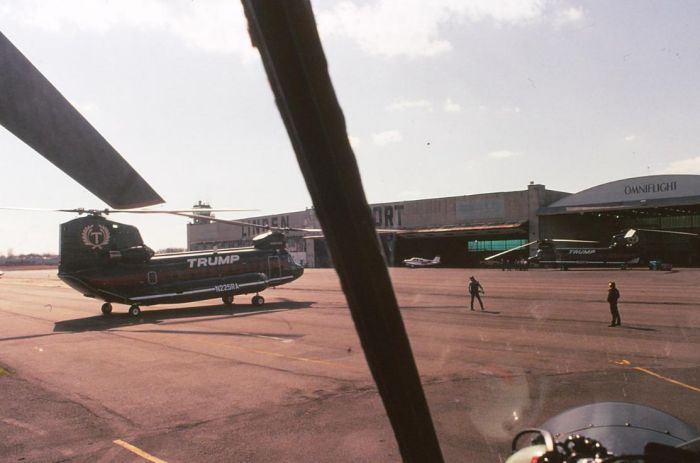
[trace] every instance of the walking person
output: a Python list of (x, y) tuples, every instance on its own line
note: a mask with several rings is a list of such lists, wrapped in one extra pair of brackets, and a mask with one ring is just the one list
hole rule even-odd
[(621, 326), (621, 320), (618, 308), (618, 300), (620, 296), (620, 292), (616, 287), (615, 281), (610, 281), (609, 286), (607, 300), (609, 302), (612, 319), (610, 327)]
[(484, 306), (479, 293), (486, 294), (481, 284), (476, 280), (474, 276), (471, 276), (468, 286), (468, 289), (471, 296), (471, 302), (470, 307), (473, 312), (474, 308), (474, 301), (475, 297), (476, 297), (481, 307), (482, 312), (484, 310)]

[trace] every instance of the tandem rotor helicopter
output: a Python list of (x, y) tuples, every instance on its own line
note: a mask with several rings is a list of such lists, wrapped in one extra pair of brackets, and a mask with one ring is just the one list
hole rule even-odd
[(562, 243), (598, 244), (597, 241), (557, 239), (546, 239), (527, 243), (488, 257), (483, 260), (489, 261), (508, 254), (534, 245), (538, 246), (535, 255), (527, 259), (528, 265), (556, 267), (566, 271), (571, 267), (577, 267), (610, 266), (625, 269), (629, 266), (638, 264), (643, 261), (648, 259), (648, 252), (640, 241), (640, 235), (644, 233), (660, 233), (693, 237), (698, 237), (696, 233), (648, 229), (630, 229), (612, 235), (610, 244), (606, 247), (572, 247), (558, 244)]
[[(130, 315), (137, 316), (141, 313), (140, 305), (177, 303), (219, 298), (227, 305), (233, 304), (234, 296), (253, 293), (252, 304), (258, 306), (264, 304), (264, 298), (259, 293), (265, 289), (294, 281), (303, 274), (304, 268), (297, 264), (286, 250), (284, 234), (279, 231), (269, 231), (253, 238), (253, 247), (174, 253), (157, 255), (144, 243), (136, 227), (107, 220), (99, 212), (89, 211), (89, 216), (75, 219), (61, 225), (59, 278), (86, 296), (105, 300), (101, 311), (108, 316), (112, 310), (112, 303), (128, 304)], [(173, 211), (172, 214), (181, 215), (186, 211)]]
[(144, 180), (73, 107), (5, 36), (0, 33), (0, 124), (115, 209), (66, 209), (57, 211), (87, 215), (62, 224), (60, 228), (60, 253), (59, 278), (85, 296), (103, 300), (102, 314), (111, 314), (113, 303), (128, 304), (130, 315), (139, 316), (143, 305), (186, 302), (219, 298), (226, 304), (233, 304), (234, 296), (253, 293), (252, 304), (258, 306), (265, 302), (259, 293), (265, 289), (293, 281), (303, 275), (303, 267), (295, 263), (285, 248), (283, 232), (271, 230), (254, 238), (252, 247), (156, 255), (143, 241), (137, 227), (108, 220), (103, 216), (113, 213), (162, 213), (233, 223), (207, 215), (195, 215), (200, 209), (172, 210), (129, 209), (163, 203), (163, 199)]

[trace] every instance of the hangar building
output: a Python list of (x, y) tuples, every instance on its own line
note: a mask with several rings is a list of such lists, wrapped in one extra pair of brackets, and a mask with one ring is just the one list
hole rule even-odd
[[(388, 265), (400, 265), (403, 259), (416, 256), (428, 258), (440, 255), (442, 264), (449, 267), (476, 267), (482, 264), (484, 258), (507, 249), (547, 238), (595, 240), (606, 246), (613, 234), (630, 228), (700, 233), (700, 175), (657, 175), (613, 181), (574, 194), (546, 189), (544, 185), (531, 183), (525, 190), (374, 204), (370, 205), (376, 228), (385, 230), (380, 235)], [(251, 245), (251, 238), (266, 231), (266, 227), (321, 229), (313, 209), (302, 211), (243, 219), (252, 225), (233, 225), (198, 219), (187, 227), (188, 249), (194, 250)], [(651, 250), (645, 259), (659, 259), (681, 266), (700, 265), (700, 238), (651, 232), (645, 235)], [(297, 262), (309, 267), (329, 267), (331, 262), (319, 229), (315, 234), (289, 231), (287, 246)], [(513, 253), (513, 258), (533, 255), (536, 245)]]

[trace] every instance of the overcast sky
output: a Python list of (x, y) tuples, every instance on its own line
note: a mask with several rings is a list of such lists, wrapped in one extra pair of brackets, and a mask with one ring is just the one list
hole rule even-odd
[[(659, 1), (431, 0), (313, 1), (329, 66), (360, 167), (368, 200), (372, 203), (525, 189), (530, 180), (556, 190), (574, 192), (617, 179), (663, 173), (700, 173), (700, 27), (700, 1)], [(167, 0), (67, 0), (59, 1), (0, 1), (0, 29), (48, 78), (173, 207), (189, 207), (200, 199), (219, 207), (260, 208), (259, 215), (302, 210), (311, 203), (256, 50), (251, 48), (241, 5), (237, 1)], [(105, 207), (100, 201), (0, 126), (0, 205), (42, 208)], [(58, 252), (58, 224), (71, 218), (68, 214), (0, 212), (0, 253)], [(186, 219), (116, 217), (139, 227), (147, 244), (156, 249), (186, 245)]]

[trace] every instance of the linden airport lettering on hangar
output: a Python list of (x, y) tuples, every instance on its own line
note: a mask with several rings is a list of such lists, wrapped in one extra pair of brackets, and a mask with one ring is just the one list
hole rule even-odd
[[(605, 243), (612, 236), (631, 229), (662, 230), (689, 234), (647, 240), (645, 253), (658, 260), (681, 266), (700, 266), (700, 239), (692, 239), (691, 235), (700, 232), (700, 175), (680, 174), (665, 174), (620, 179), (584, 189), (576, 193), (554, 190), (533, 182), (518, 190), (399, 201), (370, 204), (370, 218), (378, 228), (390, 229), (379, 232), (379, 238), (386, 262), (390, 266), (399, 266), (407, 258), (441, 256), (441, 266), (473, 268), (482, 266), (484, 259), (500, 251), (548, 239), (562, 238)], [(318, 219), (313, 208), (281, 214), (239, 219), (252, 225), (240, 226), (211, 223), (205, 218), (188, 225), (188, 250), (221, 249), (250, 246), (255, 235), (267, 231), (267, 227), (315, 229), (312, 233), (285, 229), (286, 248), (295, 261), (306, 267), (329, 267), (333, 266)], [(522, 247), (520, 258), (535, 257), (537, 246)], [(574, 252), (582, 256), (595, 256), (600, 252), (582, 246)]]

